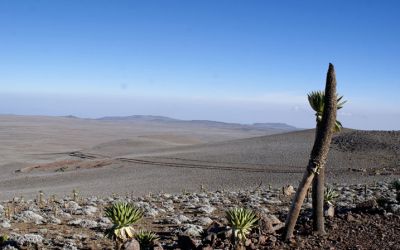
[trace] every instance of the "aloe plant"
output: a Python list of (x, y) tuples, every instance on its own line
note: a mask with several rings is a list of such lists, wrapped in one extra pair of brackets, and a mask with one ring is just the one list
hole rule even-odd
[(238, 239), (240, 243), (244, 242), (247, 238), (247, 235), (250, 233), (251, 229), (255, 226), (258, 221), (258, 218), (256, 214), (252, 211), (247, 209), (241, 208), (234, 208), (227, 211), (226, 212), (226, 218), (230, 227), (232, 228), (232, 233), (234, 245)]
[(159, 240), (159, 238), (157, 234), (153, 232), (144, 230), (139, 230), (139, 232), (134, 235), (135, 239), (139, 242), (141, 249), (145, 249), (145, 250), (149, 249), (153, 249), (152, 248), (157, 240)]
[(395, 189), (397, 192), (396, 199), (399, 203), (400, 201), (400, 179), (396, 179), (398, 180), (394, 180), (391, 184), (391, 187)]
[(139, 208), (129, 203), (122, 202), (118, 202), (105, 209), (105, 215), (113, 222), (113, 226), (106, 231), (106, 236), (117, 241), (124, 241), (134, 236), (134, 228), (131, 226), (138, 221), (143, 217), (143, 211)]
[(397, 191), (400, 191), (400, 179), (397, 179), (391, 182), (391, 187)]
[(328, 186), (325, 190), (324, 195), (324, 202), (329, 205), (333, 205), (335, 199), (339, 197), (339, 195), (333, 188), (329, 187)]
[(2, 244), (6, 242), (7, 240), (8, 242), (9, 236), (6, 234), (4, 234), (0, 236), (0, 244)]

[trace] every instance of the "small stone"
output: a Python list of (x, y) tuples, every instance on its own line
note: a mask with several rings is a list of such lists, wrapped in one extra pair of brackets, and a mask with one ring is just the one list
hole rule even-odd
[(285, 186), (283, 189), (283, 193), (285, 196), (289, 196), (293, 194), (294, 193), (295, 193), (294, 187), (291, 185), (287, 185), (289, 186)]
[(79, 227), (88, 228), (94, 228), (98, 227), (98, 223), (95, 221), (84, 219), (75, 219), (77, 220), (73, 220), (69, 222), (68, 221), (68, 225), (81, 226)]
[(275, 243), (277, 240), (277, 238), (275, 236), (271, 235), (268, 237), (268, 241), (271, 242)]
[(57, 224), (57, 225), (61, 224), (61, 220), (53, 216), (50, 216), (49, 219), (49, 223), (53, 224)]
[(122, 248), (122, 249), (127, 250), (140, 250), (140, 246), (139, 242), (135, 239), (130, 239), (129, 241), (125, 242)]
[(78, 250), (78, 248), (72, 243), (68, 243), (64, 245), (62, 249), (63, 250)]
[(80, 209), (81, 209), (81, 206), (76, 202), (74, 201), (70, 201), (66, 203), (66, 206), (69, 211), (75, 212)]
[(196, 237), (200, 236), (203, 231), (203, 228), (201, 226), (190, 224), (185, 224), (183, 227), (183, 234), (190, 236), (192, 236)]
[(187, 222), (191, 221), (189, 220), (191, 219), (186, 216), (182, 214), (181, 214), (180, 215), (179, 214), (177, 218), (180, 222), (184, 223)]
[(10, 222), (7, 220), (3, 220), (0, 224), (1, 227), (4, 228), (10, 228), (11, 226)]
[(396, 204), (392, 204), (391, 206), (390, 204), (390, 208), (391, 212), (393, 212), (395, 214), (400, 214), (400, 205)]
[(83, 212), (85, 215), (89, 215), (90, 216), (97, 212), (98, 211), (97, 207), (91, 206), (85, 206), (87, 207), (83, 208)]
[(213, 223), (213, 220), (208, 217), (200, 217), (198, 218), (197, 218), (196, 222), (199, 224), (203, 226), (207, 226)]
[(267, 241), (268, 237), (267, 239), (267, 236), (264, 235), (260, 235), (258, 240), (260, 245), (265, 245)]
[(347, 214), (346, 217), (346, 221), (351, 222), (356, 220), (353, 215), (349, 214)]
[(327, 217), (334, 217), (335, 213), (335, 211), (334, 206), (330, 206), (324, 210), (324, 216)]
[(99, 222), (101, 223), (108, 224), (112, 224), (111, 220), (107, 217), (104, 217), (100, 218)]
[(199, 211), (207, 214), (211, 214), (215, 209), (214, 207), (207, 205), (201, 207), (197, 210)]
[(168, 217), (170, 218), (166, 218), (163, 220), (161, 221), (165, 224), (180, 225), (183, 223), (176, 217)]

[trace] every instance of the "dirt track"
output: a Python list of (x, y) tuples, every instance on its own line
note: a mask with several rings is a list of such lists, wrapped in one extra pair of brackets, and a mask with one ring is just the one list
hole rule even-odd
[[(200, 126), (193, 131), (193, 127), (173, 127), (163, 124), (151, 123), (135, 124), (61, 118), (1, 117), (0, 136), (3, 140), (0, 150), (3, 175), (0, 179), (1, 198), (19, 195), (33, 195), (41, 190), (47, 193), (67, 193), (76, 188), (84, 193), (91, 194), (131, 193), (140, 194), (159, 191), (178, 192), (185, 190), (197, 190), (201, 185), (210, 189), (230, 189), (253, 186), (266, 185), (281, 186), (287, 184), (297, 184), (305, 168), (314, 138), (314, 130), (309, 130), (264, 136), (258, 131), (245, 131), (225, 129), (212, 129)], [(372, 182), (379, 179), (390, 179), (400, 175), (399, 155), (400, 132), (370, 132), (346, 130), (334, 138), (329, 157), (327, 170), (329, 182)], [(6, 126), (7, 122), (14, 126)]]

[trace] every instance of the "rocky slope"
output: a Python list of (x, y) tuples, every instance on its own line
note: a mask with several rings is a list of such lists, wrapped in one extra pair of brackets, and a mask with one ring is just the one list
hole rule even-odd
[(113, 242), (104, 237), (104, 231), (111, 226), (111, 222), (104, 214), (104, 208), (118, 201), (131, 202), (144, 210), (145, 216), (135, 227), (154, 231), (161, 237), (157, 249), (229, 249), (231, 232), (224, 217), (225, 210), (234, 207), (247, 207), (257, 212), (261, 219), (260, 227), (254, 229), (246, 242), (247, 249), (327, 249), (331, 247), (339, 249), (399, 249), (400, 241), (398, 234), (400, 230), (400, 205), (394, 188), (387, 182), (378, 182), (371, 185), (331, 185), (340, 195), (336, 202), (336, 217), (326, 219), (328, 235), (323, 238), (311, 235), (310, 211), (311, 201), (307, 199), (296, 230), (296, 237), (289, 243), (281, 242), (281, 230), (294, 190), (290, 187), (278, 189), (262, 186), (252, 190), (225, 191), (209, 192), (203, 189), (196, 192), (184, 192), (177, 194), (157, 193), (135, 198), (129, 194), (106, 197), (82, 197), (76, 191), (69, 196), (61, 197), (40, 193), (35, 200), (26, 200), (22, 197), (16, 197), (11, 200), (1, 202), (0, 210), (1, 214), (0, 233), (9, 236), (8, 240), (2, 242), (2, 249), (114, 249)]

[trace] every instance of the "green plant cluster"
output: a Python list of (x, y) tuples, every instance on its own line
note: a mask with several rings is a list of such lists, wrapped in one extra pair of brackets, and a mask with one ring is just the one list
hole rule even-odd
[[(314, 91), (308, 94), (308, 99), (309, 103), (312, 108), (316, 113), (315, 115), (316, 115), (317, 124), (321, 122), (324, 110), (325, 96), (325, 92), (323, 91)], [(346, 102), (347, 101), (342, 101), (343, 97), (344, 96), (341, 96), (337, 98), (337, 110), (341, 110)], [(335, 125), (335, 129), (334, 127), (335, 132), (339, 132), (342, 128), (343, 127), (340, 121), (336, 120)]]
[(251, 232), (252, 228), (257, 224), (258, 220), (258, 218), (256, 214), (252, 211), (247, 209), (241, 208), (233, 208), (227, 211), (226, 212), (226, 218), (230, 227), (232, 228), (232, 232), (235, 239), (239, 240), (239, 242), (243, 242), (247, 239), (247, 235)]
[(400, 191), (400, 179), (397, 179), (391, 182), (391, 187), (397, 191)]
[(143, 211), (139, 208), (129, 203), (122, 202), (118, 202), (105, 209), (105, 215), (112, 221), (113, 225), (111, 228), (106, 231), (106, 235), (111, 239), (124, 241), (134, 236), (134, 228), (131, 226), (138, 221), (143, 218)]
[(145, 230), (140, 230), (135, 234), (134, 238), (139, 242), (141, 249), (152, 249), (153, 246), (154, 248), (154, 244), (159, 238), (157, 234), (153, 232)]
[(324, 192), (324, 200), (325, 204), (329, 205), (333, 205), (334, 201), (339, 197), (339, 195), (333, 188), (329, 187), (327, 187)]

